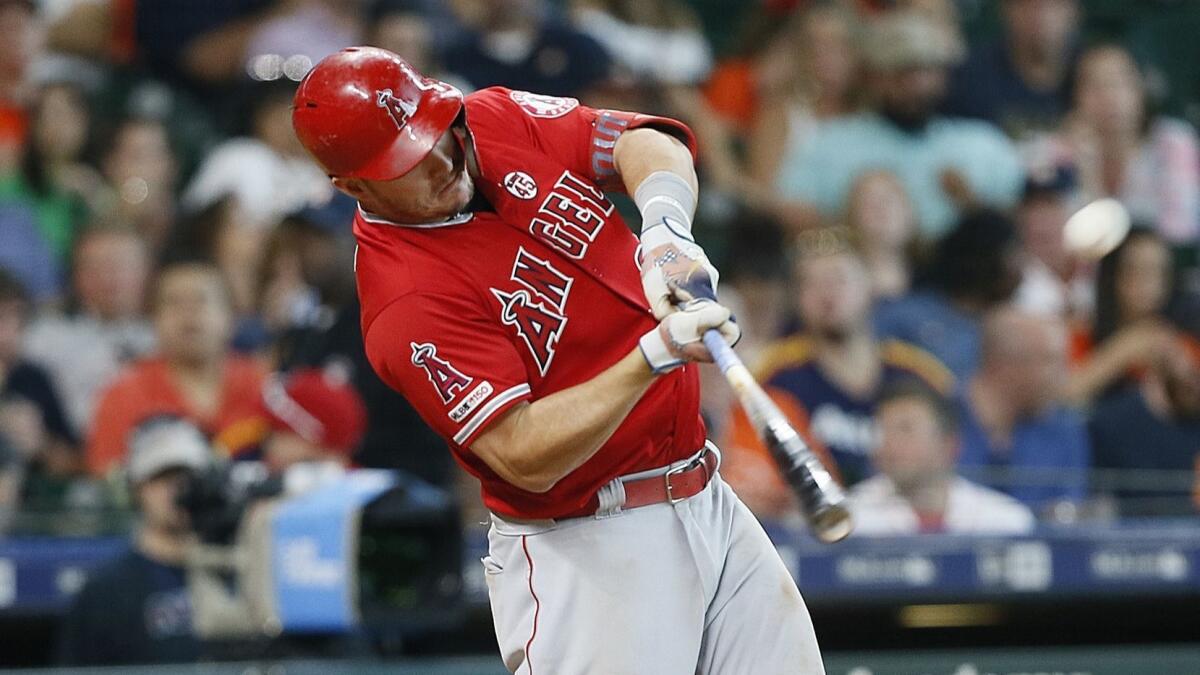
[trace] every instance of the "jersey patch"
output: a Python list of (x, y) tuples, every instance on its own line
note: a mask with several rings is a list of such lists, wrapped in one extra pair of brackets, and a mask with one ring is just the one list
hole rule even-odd
[(504, 177), (503, 184), (508, 192), (519, 199), (526, 200), (530, 200), (537, 196), (538, 188), (534, 179), (527, 173), (520, 171), (514, 171), (509, 173)]
[(599, 190), (569, 171), (564, 171), (553, 187), (529, 225), (531, 233), (572, 258), (581, 259), (585, 256), (590, 245), (597, 237), (607, 217), (613, 213), (614, 206)]
[(446, 360), (437, 355), (436, 346), (431, 343), (421, 343), (411, 342), (412, 355), (411, 360), (413, 365), (423, 369), (426, 373), (429, 380), (434, 386), (443, 402), (449, 404), (460, 393), (472, 383), (473, 379), (465, 375)]
[(500, 318), (503, 323), (514, 328), (529, 350), (542, 376), (546, 374), (554, 358), (559, 340), (567, 323), (566, 306), (574, 280), (556, 268), (547, 260), (543, 260), (519, 246), (510, 275), (510, 280), (520, 285), (513, 290), (491, 288), (492, 295), (500, 302)]
[(573, 98), (549, 96), (514, 90), (510, 92), (510, 98), (528, 114), (533, 117), (550, 119), (560, 117), (575, 109), (579, 106), (579, 101)]
[(493, 393), (495, 388), (487, 381), (482, 382), (474, 389), (454, 408), (448, 414), (449, 418), (456, 423), (461, 422)]

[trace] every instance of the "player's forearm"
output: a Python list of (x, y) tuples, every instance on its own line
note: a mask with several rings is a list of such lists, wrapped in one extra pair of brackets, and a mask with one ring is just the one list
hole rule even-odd
[(692, 188), (693, 193), (698, 192), (698, 184), (691, 154), (683, 143), (669, 135), (653, 129), (641, 128), (624, 132), (618, 139), (614, 149), (614, 164), (628, 195), (634, 195), (644, 179), (656, 171), (668, 171), (684, 178)]
[(478, 439), (470, 448), (506, 481), (520, 488), (534, 492), (546, 492), (560, 480), (592, 457), (613, 434), (655, 379), (639, 349), (635, 348), (621, 360), (592, 379), (515, 409)]

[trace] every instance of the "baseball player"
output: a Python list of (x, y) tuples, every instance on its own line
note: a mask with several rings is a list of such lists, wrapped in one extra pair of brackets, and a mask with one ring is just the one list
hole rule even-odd
[[(481, 482), (484, 502), (493, 514), (485, 570), (497, 637), (505, 664), (512, 672), (548, 674), (824, 673), (811, 621), (795, 584), (759, 524), (718, 475), (719, 453), (705, 438), (695, 361), (708, 360), (700, 335), (715, 328), (732, 343), (740, 334), (727, 309), (714, 301), (717, 274), (689, 232), (697, 197), (691, 130), (673, 119), (584, 107), (576, 100), (492, 87), (465, 97), (450, 85), (423, 77), (392, 52), (359, 46), (325, 58), (301, 81), (294, 100), (293, 124), (301, 141), (342, 191), (358, 200), (356, 272), (367, 356), (381, 377), (410, 401), (428, 423), (446, 438), (457, 461)], [(612, 189), (632, 194), (642, 216), (640, 243), (602, 192)]]

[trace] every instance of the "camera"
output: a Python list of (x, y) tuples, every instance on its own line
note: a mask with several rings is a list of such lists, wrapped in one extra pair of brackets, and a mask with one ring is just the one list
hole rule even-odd
[(236, 462), (191, 476), (178, 501), (189, 515), (198, 540), (188, 555), (188, 584), (194, 611), (194, 626), (200, 637), (222, 639), (273, 637), (282, 634), (335, 634), (375, 626), (395, 629), (440, 627), (457, 617), (461, 592), (462, 541), (458, 507), (449, 494), (404, 473), (380, 470), (339, 470), (320, 475), (320, 468), (296, 466), (283, 475), (269, 475), (260, 464)]

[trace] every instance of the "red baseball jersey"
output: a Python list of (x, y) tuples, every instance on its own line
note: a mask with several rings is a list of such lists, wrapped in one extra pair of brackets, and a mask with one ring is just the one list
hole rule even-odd
[(595, 509), (597, 490), (618, 475), (661, 466), (693, 454), (705, 441), (705, 429), (699, 415), (699, 383), (694, 365), (660, 376), (598, 453), (545, 493), (529, 493), (506, 482), (469, 450), (473, 440), (515, 404), (536, 400), (591, 379), (635, 348), (640, 337), (657, 325), (645, 299), (634, 254), (638, 242), (601, 189), (621, 189), (611, 154), (621, 132), (639, 126), (657, 126), (696, 146), (689, 128), (671, 119), (584, 107), (575, 100), (492, 87), (465, 97), (465, 114), (481, 175), (473, 184), (495, 210), (467, 214), (439, 224), (418, 226), (392, 223), (360, 210), (353, 225), (357, 240), (356, 271), (367, 357), (383, 380), (406, 397), (429, 425), (446, 438), (459, 464), (481, 480), (484, 503), (496, 513), (524, 518), (550, 518), (581, 515)]

